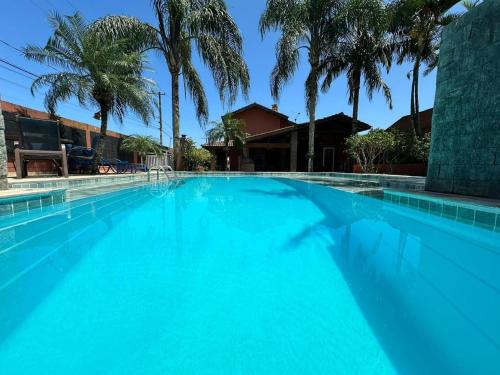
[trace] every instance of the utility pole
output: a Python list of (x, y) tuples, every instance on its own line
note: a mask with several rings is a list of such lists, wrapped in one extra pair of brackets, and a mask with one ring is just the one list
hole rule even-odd
[(159, 91), (158, 94), (159, 112), (159, 120), (160, 138), (160, 145), (163, 145), (163, 131), (162, 112), (162, 96), (164, 96), (166, 94)]
[(0, 190), (4, 190), (8, 188), (7, 177), (7, 155), (5, 137), (5, 125), (2, 113), (1, 98), (0, 99)]

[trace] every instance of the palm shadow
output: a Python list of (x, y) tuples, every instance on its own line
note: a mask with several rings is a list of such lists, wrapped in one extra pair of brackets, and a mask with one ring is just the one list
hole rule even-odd
[[(329, 237), (327, 249), (331, 258), (341, 272), (359, 308), (384, 351), (398, 373), (419, 374), (432, 368), (440, 373), (450, 373), (451, 369), (444, 362), (445, 355), (429, 345), (430, 339), (422, 329), (421, 323), (410, 315), (411, 308), (401, 297), (398, 287), (384, 277), (385, 269), (381, 269), (375, 258), (387, 250), (384, 246), (384, 232), (370, 229), (369, 224), (361, 222), (366, 220), (376, 222), (384, 219), (381, 211), (362, 204), (364, 199), (375, 200), (368, 197), (360, 197), (355, 199), (354, 194), (342, 192), (335, 194), (317, 194), (330, 188), (322, 186), (304, 186), (303, 182), (280, 178), (279, 181), (295, 189), (294, 195), (301, 195), (312, 202), (324, 215), (323, 219), (309, 225), (291, 238), (282, 247), (288, 251), (298, 247), (297, 245), (317, 236), (319, 227), (322, 235)], [(406, 246), (407, 232), (391, 223), (393, 228), (400, 231), (401, 235), (397, 252), (396, 273), (400, 272)], [(354, 244), (353, 236), (369, 237), (370, 234), (375, 239), (371, 242)], [(352, 228), (358, 225), (372, 233), (360, 233)], [(333, 198), (326, 200), (321, 198), (326, 196)], [(424, 359), (430, 361), (432, 365), (425, 363)]]

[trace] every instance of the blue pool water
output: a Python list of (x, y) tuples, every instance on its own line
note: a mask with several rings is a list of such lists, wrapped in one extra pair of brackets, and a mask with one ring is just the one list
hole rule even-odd
[(140, 187), (62, 205), (51, 212), (0, 221), (0, 374), (357, 374), (500, 374), (500, 234), (368, 198), (294, 180), (259, 178), (191, 178), (172, 190), (164, 186)]

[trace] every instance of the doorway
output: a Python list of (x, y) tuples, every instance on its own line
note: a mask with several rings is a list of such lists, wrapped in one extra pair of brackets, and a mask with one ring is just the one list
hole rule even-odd
[(335, 148), (333, 147), (324, 147), (323, 149), (322, 162), (323, 171), (329, 172), (333, 172), (334, 171), (335, 155)]

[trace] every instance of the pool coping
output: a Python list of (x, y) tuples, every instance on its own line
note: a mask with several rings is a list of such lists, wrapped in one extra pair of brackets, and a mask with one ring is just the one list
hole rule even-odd
[(57, 204), (62, 203), (66, 200), (66, 189), (18, 189), (14, 190), (9, 190), (0, 193), (0, 217), (17, 215), (26, 212), (37, 210), (41, 210), (47, 207), (53, 206)]

